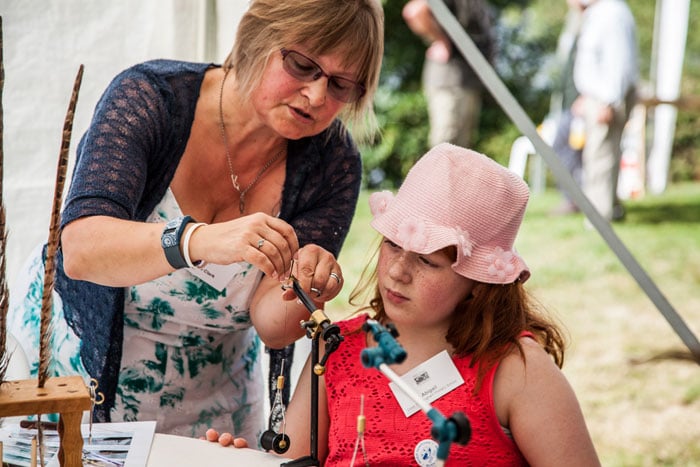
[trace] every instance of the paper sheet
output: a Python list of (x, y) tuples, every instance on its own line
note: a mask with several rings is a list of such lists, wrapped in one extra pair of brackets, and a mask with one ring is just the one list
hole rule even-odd
[[(123, 423), (97, 423), (93, 425), (91, 443), (89, 439), (89, 424), (80, 425), (83, 436), (83, 462), (84, 466), (107, 467), (142, 467), (146, 465), (153, 441), (155, 430), (156, 422), (128, 422)], [(30, 467), (31, 447), (32, 438), (37, 434), (37, 430), (21, 428), (18, 424), (11, 424), (0, 428), (0, 440), (3, 444), (3, 462), (20, 467)], [(44, 429), (44, 435), (45, 457), (48, 467), (60, 467), (57, 456), (60, 440), (57, 431)], [(37, 466), (40, 464), (37, 457)]]

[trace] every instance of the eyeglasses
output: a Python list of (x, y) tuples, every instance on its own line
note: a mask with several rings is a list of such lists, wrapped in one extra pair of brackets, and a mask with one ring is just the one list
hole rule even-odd
[(365, 94), (366, 90), (364, 86), (351, 80), (344, 78), (327, 74), (316, 62), (300, 53), (292, 50), (288, 50), (283, 48), (281, 52), (283, 59), (283, 68), (288, 74), (302, 82), (309, 82), (317, 80), (324, 75), (328, 80), (328, 92), (330, 96), (339, 101), (347, 103), (352, 103), (357, 101)]

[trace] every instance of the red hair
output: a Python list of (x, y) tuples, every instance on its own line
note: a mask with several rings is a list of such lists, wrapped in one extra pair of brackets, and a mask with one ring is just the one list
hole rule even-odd
[[(519, 340), (524, 332), (529, 332), (552, 358), (558, 367), (562, 368), (564, 360), (565, 339), (563, 333), (557, 324), (545, 314), (539, 305), (526, 290), (520, 280), (507, 284), (492, 284), (476, 282), (470, 296), (460, 303), (455, 310), (452, 321), (444, 338), (455, 350), (455, 355), (471, 357), (471, 365), (479, 365), (478, 390), (486, 372), (516, 348), (524, 360), (524, 352)], [(350, 303), (355, 305), (357, 300), (373, 287), (372, 299), (360, 311), (372, 311), (375, 319), (385, 324), (388, 320), (377, 284), (376, 267), (369, 275), (366, 267), (357, 286), (350, 296)]]

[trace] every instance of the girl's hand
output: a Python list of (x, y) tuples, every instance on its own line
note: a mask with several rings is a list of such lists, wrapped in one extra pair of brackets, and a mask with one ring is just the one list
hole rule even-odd
[(225, 447), (232, 446), (236, 448), (247, 448), (249, 443), (243, 438), (235, 438), (229, 433), (226, 432), (219, 434), (215, 429), (211, 428), (206, 431), (206, 440), (212, 442), (217, 442), (221, 445)]

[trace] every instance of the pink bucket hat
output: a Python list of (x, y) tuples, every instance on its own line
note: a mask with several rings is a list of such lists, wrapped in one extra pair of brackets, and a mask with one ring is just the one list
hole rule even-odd
[(375, 192), (369, 198), (370, 208), (374, 218), (370, 224), (381, 234), (406, 250), (427, 254), (451, 245), (457, 246), (457, 258), (452, 267), (459, 275), (484, 283), (507, 284), (519, 279), (524, 282), (530, 275), (528, 268), (513, 246), (529, 197), (528, 187), (521, 178), (485, 155), (443, 142), (436, 146), (419, 159), (411, 169), (395, 197), (391, 191)]

